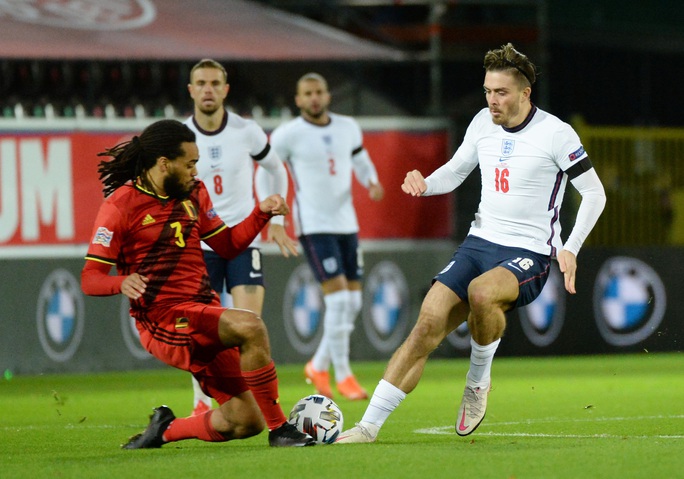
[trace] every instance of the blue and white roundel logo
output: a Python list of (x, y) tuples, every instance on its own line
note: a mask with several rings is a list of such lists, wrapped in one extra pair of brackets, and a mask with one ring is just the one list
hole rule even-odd
[(629, 346), (643, 341), (656, 332), (663, 318), (666, 307), (666, 293), (662, 281), (656, 271), (643, 261), (628, 257), (614, 257), (605, 262), (599, 271), (594, 290), (594, 311), (599, 332), (608, 343), (617, 346)]
[(470, 351), (471, 347), (470, 341), (471, 337), (467, 323), (465, 320), (464, 322), (448, 335), (447, 334), (447, 339), (450, 344), (458, 350), (463, 351)]
[(558, 338), (565, 319), (565, 298), (564, 279), (555, 263), (552, 263), (547, 281), (539, 296), (534, 301), (518, 310), (523, 331), (529, 340), (538, 347), (545, 347), (550, 345)]
[(363, 311), (363, 326), (368, 338), (378, 351), (385, 352), (393, 351), (400, 345), (407, 327), (409, 297), (407, 282), (400, 268), (390, 261), (382, 261), (372, 268), (364, 289), (364, 296), (371, 299), (364, 302)]
[(299, 353), (307, 355), (313, 353), (317, 347), (323, 332), (322, 322), (323, 314), (323, 299), (320, 287), (307, 264), (300, 264), (293, 272), (288, 280), (283, 301), (283, 317), (286, 334), (290, 343)]
[(130, 301), (126, 296), (122, 296), (120, 308), (120, 326), (123, 339), (127, 348), (134, 358), (145, 360), (153, 357), (142, 345), (140, 341), (140, 336), (135, 324), (135, 319), (129, 315), (130, 305)]
[(84, 329), (83, 308), (83, 299), (79, 283), (69, 271), (62, 269), (57, 269), (46, 278), (40, 290), (36, 319), (39, 339), (42, 347), (46, 354), (54, 361), (63, 362), (71, 358), (80, 344)]

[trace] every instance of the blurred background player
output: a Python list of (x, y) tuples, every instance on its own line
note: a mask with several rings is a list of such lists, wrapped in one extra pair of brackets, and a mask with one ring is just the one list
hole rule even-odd
[[(190, 372), (221, 406), (202, 414), (178, 419), (166, 405), (155, 408), (147, 428), (123, 445), (124, 449), (158, 448), (168, 442), (197, 438), (211, 443), (250, 437), (261, 432), (265, 422), (269, 429), (270, 446), (305, 446), (315, 443), (311, 437), (302, 434), (287, 422), (279, 403), (277, 373), (271, 356), (267, 329), (261, 318), (251, 311), (224, 308), (211, 288), (200, 245), (202, 239), (224, 257), (231, 258), (242, 252), (261, 231), (271, 217), (290, 212), (284, 199), (278, 195), (270, 196), (256, 206), (244, 221), (230, 228), (216, 215), (204, 184), (196, 179), (199, 155), (194, 133), (184, 124), (175, 120), (161, 120), (150, 125), (139, 135), (100, 154), (112, 157), (110, 161), (101, 161), (98, 169), (106, 200), (99, 208), (82, 273), (82, 289), (87, 295), (103, 296), (123, 294), (130, 299), (130, 313), (135, 319), (141, 343), (147, 351), (168, 365)], [(109, 275), (112, 266), (117, 266), (117, 275)]]
[[(200, 160), (197, 165), (198, 177), (205, 183), (217, 213), (227, 225), (232, 226), (244, 220), (255, 207), (254, 182), (255, 163), (265, 172), (256, 188), (258, 198), (264, 198), (276, 193), (287, 199), (288, 181), (287, 170), (268, 142), (267, 135), (255, 121), (245, 119), (234, 113), (226, 110), (224, 103), (229, 91), (226, 70), (221, 64), (211, 59), (202, 59), (191, 69), (188, 90), (194, 104), (194, 114), (185, 122), (196, 135), (196, 141), (200, 154)], [(202, 244), (205, 260), (213, 289), (220, 295), (225, 291), (231, 295), (224, 300), (224, 305), (252, 311), (261, 316), (265, 292), (259, 236), (249, 247), (237, 257), (227, 260), (218, 255), (206, 244)], [(284, 256), (297, 255), (296, 244), (286, 235), (283, 216), (271, 218), (268, 229), (267, 240), (276, 242)], [(193, 414), (201, 414), (212, 407), (211, 399), (201, 389), (193, 377)]]
[(320, 282), (324, 297), (325, 309), (322, 339), (312, 359), (306, 364), (305, 375), (319, 393), (329, 397), (333, 396), (330, 384), (329, 369), (332, 362), (338, 391), (341, 395), (352, 400), (367, 399), (367, 393), (359, 384), (352, 372), (349, 360), (351, 334), (355, 319), (362, 307), (361, 282), (363, 271), (358, 241), (358, 223), (352, 200), (352, 171), (363, 186), (368, 188), (370, 198), (378, 202), (383, 198), (384, 192), (375, 168), (363, 145), (362, 132), (354, 118), (333, 113), (328, 110), (331, 98), (326, 80), (318, 73), (308, 73), (297, 81), (295, 102), (300, 111), (300, 116), (276, 128), (271, 135), (271, 143), (278, 154), (288, 165), (295, 188), (294, 212), (297, 235), (316, 279)]
[[(462, 437), (471, 434), (484, 419), (491, 385), (491, 365), (506, 326), (506, 313), (532, 302), (540, 293), (547, 279), (551, 260), (557, 258), (567, 292), (575, 295), (576, 256), (603, 210), (606, 200), (603, 186), (578, 136), (571, 126), (531, 103), (532, 86), (536, 79), (536, 68), (532, 62), (510, 44), (488, 51), (484, 58), (484, 92), (487, 104), (471, 121), (462, 143), (449, 161), (426, 178), (417, 170), (408, 171), (402, 186), (404, 193), (419, 197), (449, 193), (459, 186), (474, 169), (479, 167), (482, 176), (480, 205), (468, 235), (443, 270), (437, 274), (422, 304), (417, 321), (409, 336), (393, 355), (360, 422), (337, 438), (337, 443), (366, 443), (375, 441), (381, 427), (392, 412), (418, 384), (429, 356), (445, 337), (466, 320), (471, 334), (471, 353), (465, 388), (455, 424), (455, 432)], [(573, 229), (564, 245), (560, 235), (560, 211), (568, 179), (582, 196)]]

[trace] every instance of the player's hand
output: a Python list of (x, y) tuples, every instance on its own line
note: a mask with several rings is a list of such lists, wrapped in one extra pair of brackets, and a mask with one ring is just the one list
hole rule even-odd
[(384, 196), (384, 189), (381, 183), (371, 183), (368, 189), (369, 193), (369, 197), (374, 201), (381, 201)]
[(407, 173), (404, 182), (401, 187), (404, 192), (413, 196), (421, 196), (427, 189), (427, 185), (422, 174), (417, 170), (412, 170)]
[(259, 203), (260, 210), (264, 213), (268, 213), (272, 216), (285, 215), (289, 214), (290, 210), (286, 202), (280, 194), (276, 194), (268, 197)]
[(283, 256), (287, 258), (291, 254), (294, 256), (298, 256), (297, 244), (286, 233), (284, 226), (279, 224), (273, 224), (271, 221), (267, 233), (267, 243), (275, 242), (279, 247)]
[(136, 273), (133, 273), (124, 279), (121, 285), (121, 293), (130, 299), (136, 300), (141, 298), (146, 289), (149, 278)]
[(577, 269), (576, 256), (572, 253), (562, 249), (557, 255), (557, 259), (559, 264), (560, 270), (564, 275), (565, 288), (569, 293), (574, 294), (576, 293), (575, 287), (576, 269)]

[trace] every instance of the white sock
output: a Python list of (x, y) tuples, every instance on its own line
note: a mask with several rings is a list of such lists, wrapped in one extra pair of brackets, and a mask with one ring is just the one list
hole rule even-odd
[(485, 346), (481, 346), (471, 338), (471, 348), (470, 367), (467, 376), (466, 384), (470, 386), (484, 388), (489, 387), (491, 382), (491, 369), (493, 358), (501, 339), (499, 339)]
[(339, 328), (335, 334), (339, 336), (336, 346), (339, 351), (339, 355), (336, 359), (331, 348), (331, 354), (333, 354), (333, 364), (338, 363), (335, 366), (335, 379), (337, 383), (341, 382), (352, 374), (349, 358), (350, 352), (350, 338), (355, 326), (356, 319), (362, 307), (362, 294), (360, 290), (349, 290), (347, 306), (345, 310), (344, 328)]
[(355, 324), (356, 319), (362, 308), (362, 294), (361, 290), (349, 290), (349, 304), (347, 314), (347, 321), (350, 327), (350, 333), (354, 330)]
[(399, 405), (406, 398), (406, 393), (382, 378), (375, 390), (368, 406), (360, 422), (363, 426), (367, 427), (370, 425), (378, 429), (381, 427), (389, 416)]
[(197, 380), (193, 376), (192, 379), (193, 391), (194, 393), (193, 408), (197, 406), (200, 401), (204, 403), (212, 409), (212, 402), (211, 398), (204, 393), (201, 388)]
[(340, 355), (346, 356), (347, 360), (347, 369), (349, 369), (348, 364), (348, 335), (346, 342), (346, 355), (344, 351), (344, 331), (346, 328), (346, 320), (345, 316), (349, 298), (347, 289), (324, 295), (325, 310), (323, 322), (323, 336), (312, 361), (314, 369), (318, 371), (328, 371), (331, 360), (335, 369), (336, 376), (338, 368), (344, 369), (344, 365), (339, 360)]
[(328, 371), (330, 366), (330, 355), (328, 342), (324, 330), (321, 340), (311, 361), (313, 366), (314, 370), (319, 371)]

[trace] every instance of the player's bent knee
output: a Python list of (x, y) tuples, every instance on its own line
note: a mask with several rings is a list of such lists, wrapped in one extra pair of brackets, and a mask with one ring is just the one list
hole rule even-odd
[(475, 279), (470, 285), (468, 289), (468, 299), (471, 309), (476, 309), (491, 304), (495, 298), (494, 288), (490, 284), (484, 283), (479, 283)]
[(240, 345), (246, 342), (261, 341), (265, 341), (268, 333), (265, 324), (261, 318), (253, 312), (247, 310), (229, 309), (222, 314), (219, 325), (219, 334), (224, 341), (224, 344), (236, 345)]

